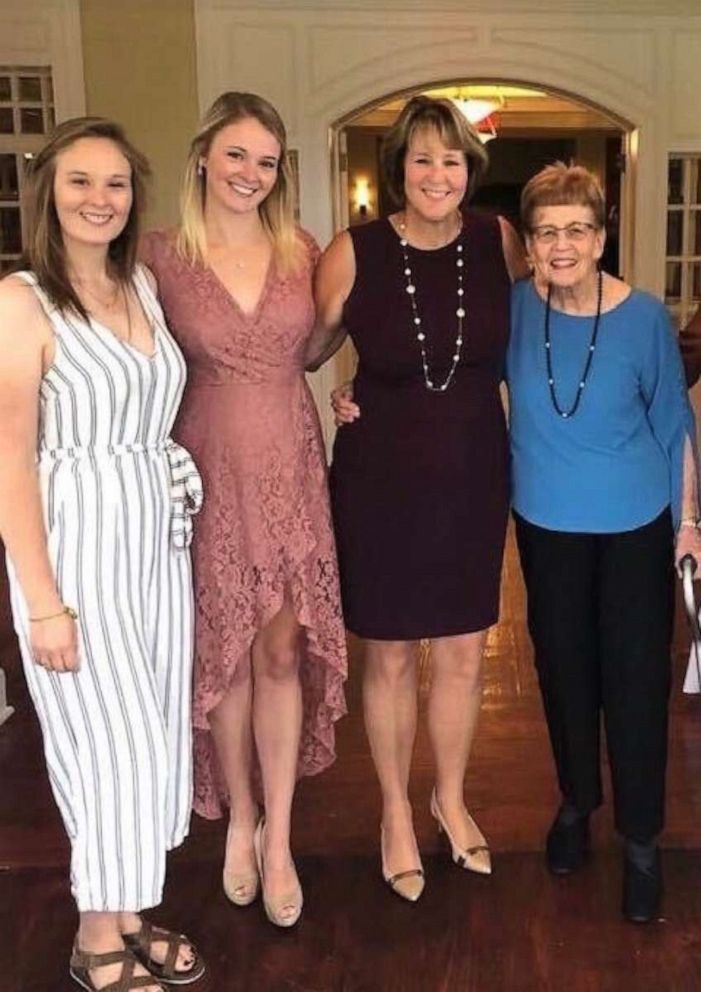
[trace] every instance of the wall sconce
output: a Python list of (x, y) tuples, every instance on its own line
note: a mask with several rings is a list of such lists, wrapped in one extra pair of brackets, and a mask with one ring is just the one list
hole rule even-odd
[(366, 217), (371, 206), (370, 191), (370, 182), (365, 176), (358, 176), (355, 182), (355, 192), (354, 197), (356, 210), (361, 217)]

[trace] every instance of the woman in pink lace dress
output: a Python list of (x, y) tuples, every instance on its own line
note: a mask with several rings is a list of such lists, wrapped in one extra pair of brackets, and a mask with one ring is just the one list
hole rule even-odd
[[(296, 776), (317, 773), (334, 761), (334, 722), (344, 713), (345, 643), (327, 492), (326, 467), (316, 408), (304, 378), (304, 350), (314, 320), (311, 281), (319, 250), (311, 237), (294, 226), (284, 127), (270, 104), (251, 94), (225, 93), (212, 105), (192, 143), (184, 181), (182, 222), (178, 233), (155, 232), (145, 238), (145, 258), (158, 280), (160, 300), (189, 365), (188, 384), (175, 434), (191, 450), (202, 472), (207, 499), (193, 548), (197, 612), (194, 710), (195, 732), (195, 809), (206, 818), (220, 817), (223, 801), (231, 807), (223, 879), (227, 896), (239, 906), (252, 902), (262, 882), (264, 908), (271, 922), (288, 927), (300, 917), (302, 894), (290, 851), (290, 814)], [(255, 795), (260, 782), (265, 816), (260, 817)]]

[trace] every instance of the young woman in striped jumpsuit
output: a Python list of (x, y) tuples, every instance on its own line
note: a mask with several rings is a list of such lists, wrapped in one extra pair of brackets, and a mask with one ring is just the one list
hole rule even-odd
[(161, 901), (166, 851), (180, 843), (188, 831), (191, 800), (190, 688), (192, 649), (192, 602), (189, 551), (190, 515), (202, 500), (198, 475), (189, 455), (168, 439), (186, 377), (182, 356), (165, 326), (149, 272), (134, 262), (147, 164), (116, 125), (95, 117), (62, 123), (32, 165), (30, 180), (30, 229), (23, 269), (0, 282), (0, 461), (0, 533), (6, 545), (14, 621), (28, 684), (41, 726), (50, 781), (71, 842), (71, 882), (80, 920), (71, 962), (71, 976), (85, 989), (128, 992), (196, 981), (205, 967), (188, 939), (152, 927), (137, 914)]

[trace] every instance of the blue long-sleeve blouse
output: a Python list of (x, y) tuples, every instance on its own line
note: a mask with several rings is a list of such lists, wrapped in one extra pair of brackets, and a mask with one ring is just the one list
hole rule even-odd
[[(613, 309), (601, 315), (596, 350), (576, 414), (564, 419), (555, 409), (549, 392), (544, 333), (545, 304), (529, 279), (515, 284), (512, 291), (511, 335), (506, 368), (509, 393), (512, 463), (512, 506), (522, 517), (543, 528), (570, 532), (607, 533), (632, 530), (653, 520), (669, 505), (678, 524), (682, 497), (684, 446), (687, 436), (695, 445), (694, 416), (689, 403), (678, 346), (665, 307), (654, 297), (637, 289)], [(571, 409), (586, 362), (594, 318), (569, 315), (552, 309), (550, 320), (551, 356), (555, 391), (561, 409)]]

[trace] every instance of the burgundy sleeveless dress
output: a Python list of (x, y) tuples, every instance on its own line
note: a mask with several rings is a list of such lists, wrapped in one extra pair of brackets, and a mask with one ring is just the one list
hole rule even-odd
[(408, 248), (432, 381), (442, 384), (451, 368), (458, 328), (457, 243), (462, 242), (464, 306), (462, 357), (446, 392), (431, 392), (426, 387), (398, 236), (386, 218), (350, 230), (356, 261), (356, 280), (344, 310), (345, 325), (360, 356), (353, 389), (362, 417), (337, 431), (330, 480), (345, 619), (348, 629), (365, 638), (409, 640), (460, 634), (485, 629), (497, 620), (500, 575), (508, 511), (508, 444), (500, 389), (509, 330), (510, 282), (503, 255), (498, 219), (467, 210), (461, 237), (443, 248), (427, 251)]

